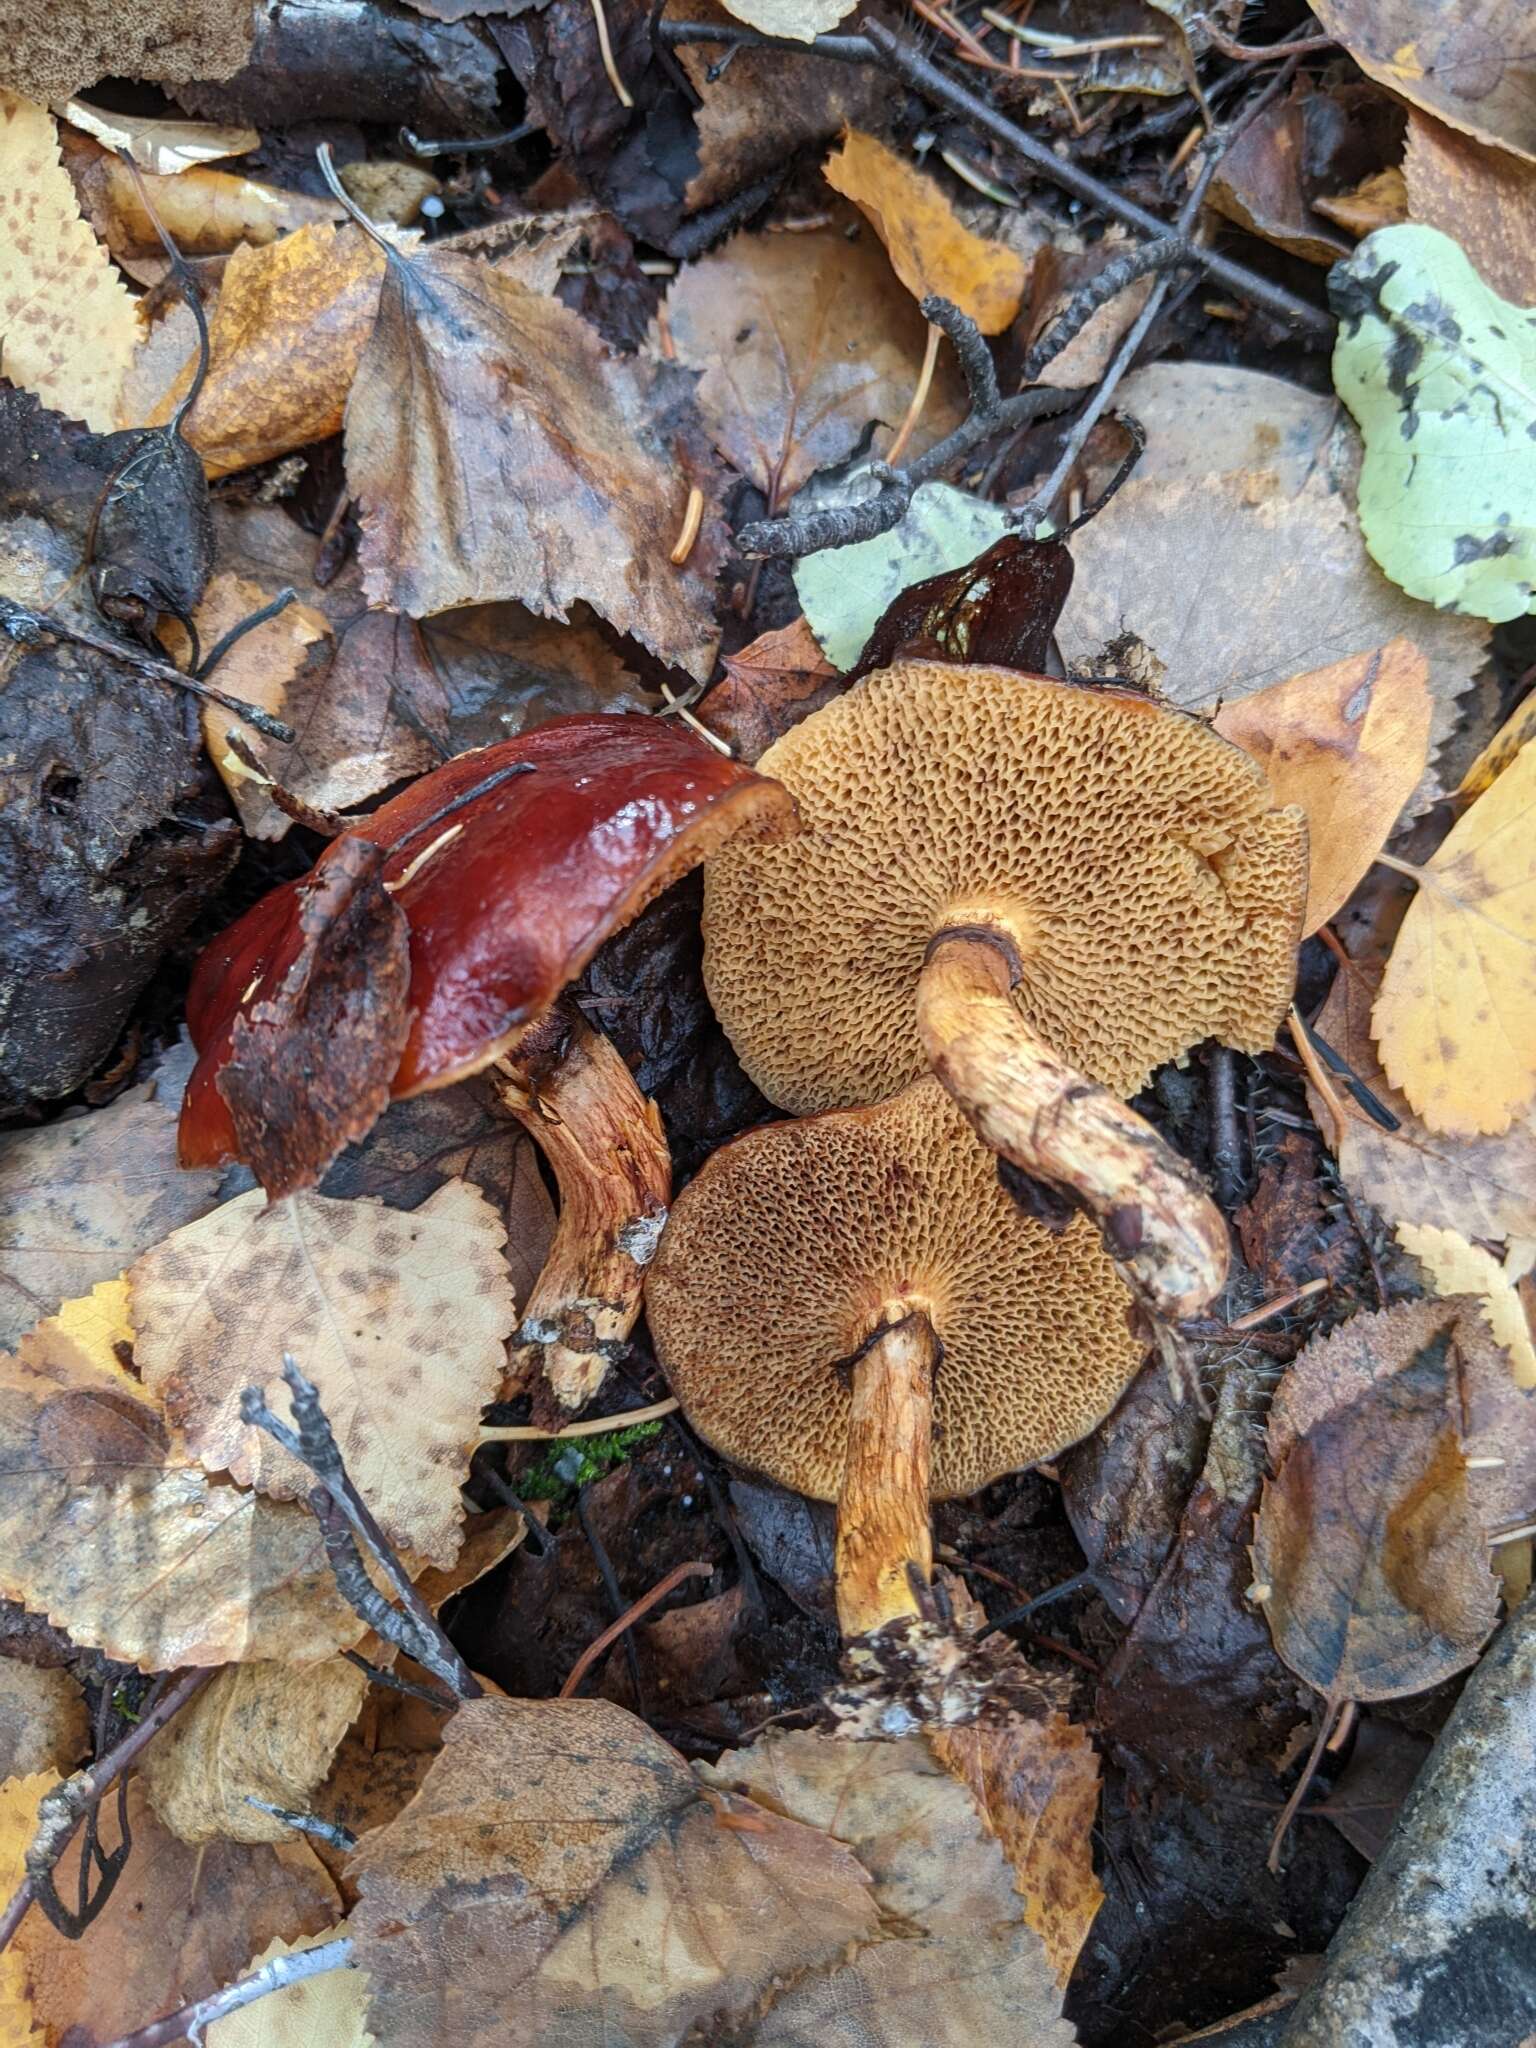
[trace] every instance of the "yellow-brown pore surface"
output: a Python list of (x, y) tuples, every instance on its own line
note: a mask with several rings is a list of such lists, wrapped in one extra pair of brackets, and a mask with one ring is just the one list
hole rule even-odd
[(779, 1106), (798, 1113), (880, 1100), (925, 1070), (913, 1002), (928, 939), (946, 925), (1001, 921), (1023, 953), (1024, 975), (1013, 996), (1023, 1017), (1062, 1056), (1121, 1095), (1135, 1092), (1156, 1065), (1210, 1036), (1250, 1052), (1269, 1047), (1290, 997), (1306, 887), (1306, 822), (1298, 808), (1271, 809), (1264, 773), (1244, 754), (1191, 716), (1141, 698), (990, 669), (915, 663), (874, 674), (772, 745), (757, 766), (785, 783), (799, 804), (803, 831), (787, 844), (726, 848), (705, 872), (706, 985), (723, 1025), (752, 1079)]
[(1076, 1218), (1059, 1238), (1022, 1213), (998, 1183), (995, 1162), (936, 1080), (923, 1078), (887, 1103), (754, 1130), (716, 1153), (676, 1203), (647, 1284), (647, 1310), (658, 1353), (690, 1422), (720, 1451), (802, 1493), (835, 1500), (842, 1480), (851, 1387), (837, 1365), (859, 1349), (890, 1305), (905, 1300), (927, 1307), (944, 1349), (935, 1380), (934, 1497), (968, 1495), (999, 1475), (1047, 1457), (1090, 1432), (1114, 1404), (1143, 1356), (1127, 1329), (1128, 1300), (1090, 1222)]

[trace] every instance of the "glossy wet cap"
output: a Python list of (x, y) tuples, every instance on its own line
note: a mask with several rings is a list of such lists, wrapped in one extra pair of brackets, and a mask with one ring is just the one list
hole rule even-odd
[[(722, 755), (670, 721), (597, 713), (558, 719), (495, 746), (458, 757), (412, 785), (354, 829), (389, 850), (382, 874), (410, 928), (412, 1024), (391, 1093), (399, 1097), (447, 1084), (488, 1064), (558, 997), (606, 939), (664, 889), (735, 834), (776, 835), (793, 829), (793, 804), (778, 784)], [(183, 1165), (207, 1165), (238, 1156), (233, 1125), (217, 1084), (237, 1017), (274, 993), (300, 949), (297, 881), (274, 891), (207, 948), (195, 970), (188, 999), (188, 1025), (200, 1056), (183, 1104), (179, 1152)]]
[(934, 1497), (968, 1495), (1001, 1474), (1048, 1458), (1097, 1426), (1137, 1370), (1144, 1352), (1130, 1335), (1126, 1295), (1091, 1223), (1075, 1218), (1059, 1237), (1020, 1210), (999, 1184), (995, 1162), (937, 1081), (926, 1077), (876, 1107), (828, 1113), (754, 1130), (717, 1151), (676, 1202), (647, 1282), (646, 1308), (658, 1356), (690, 1422), (723, 1454), (813, 1498), (836, 1499), (843, 1473), (851, 1382), (839, 1366), (861, 1349), (889, 1303), (905, 1300), (927, 1309), (944, 1349), (935, 1384)]
[(1068, 1062), (1125, 1096), (1157, 1066), (1210, 1036), (1249, 1052), (1269, 1048), (1290, 1000), (1306, 890), (1306, 830), (1300, 810), (1274, 808), (1262, 770), (1198, 719), (1129, 692), (1082, 687), (1000, 669), (913, 662), (872, 675), (774, 743), (757, 765), (786, 784), (799, 806), (802, 832), (784, 846), (732, 847), (712, 864), (705, 883), (706, 984), (718, 1015), (751, 1078), (775, 1104), (796, 1113), (876, 1101), (926, 1070), (915, 1021), (915, 992), (929, 939), (945, 925), (1002, 924), (1015, 936), (1024, 969), (1013, 998), (1026, 1021)]

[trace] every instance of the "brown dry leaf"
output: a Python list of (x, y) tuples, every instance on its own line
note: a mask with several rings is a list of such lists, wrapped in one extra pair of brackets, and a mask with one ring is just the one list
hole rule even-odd
[(1397, 936), (1373, 1013), (1373, 1026), (1383, 1066), (1431, 1131), (1463, 1136), (1502, 1134), (1536, 1092), (1536, 749), (1525, 748), (1461, 818), (1425, 866), (1410, 870), (1420, 886)]
[(1484, 142), (1536, 163), (1536, 97), (1531, 90), (1536, 63), (1529, 36), (1530, 18), (1525, 0), (1411, 0), (1320, 0), (1312, 9), (1325, 31), (1336, 37), (1365, 72), (1391, 92)]
[(1402, 169), (1394, 165), (1365, 177), (1352, 191), (1331, 195), (1319, 195), (1313, 202), (1313, 209), (1358, 239), (1380, 227), (1399, 223), (1408, 217), (1407, 191)]
[(218, 1201), (219, 1172), (180, 1170), (176, 1156), (176, 1123), (190, 1055), (172, 1052), (152, 1079), (126, 1091), (107, 1106), (0, 1139), (0, 1346), (12, 1346), (43, 1317), (52, 1314), (64, 1301), (119, 1273), (133, 1258), (177, 1227), (207, 1212)]
[[(40, 1912), (29, 1913), (15, 1939), (25, 1964), (36, 2012), (55, 2042), (65, 2033), (71, 2048), (96, 2048), (146, 2021), (232, 1981), (275, 1938), (293, 1939), (333, 1927), (340, 1909), (334, 1885), (307, 1843), (291, 1840), (281, 1847), (225, 1843), (184, 1845), (158, 1822), (139, 1778), (127, 1790), (133, 1849), (121, 1879), (84, 1942), (69, 1941)], [(56, 1881), (66, 1900), (75, 1892), (83, 1837), (78, 1834), (58, 1866)], [(104, 1847), (116, 1846), (110, 1801), (102, 1826)]]
[(1512, 155), (1505, 148), (1490, 146), (1414, 108), (1410, 110), (1403, 166), (1409, 218), (1442, 230), (1459, 243), (1487, 283), (1506, 299), (1525, 306), (1536, 302), (1536, 158)]
[(74, 187), (61, 164), (57, 126), (44, 108), (0, 87), (0, 332), (4, 345), (4, 374), (11, 382), (37, 394), (46, 405), (103, 433), (116, 428), (118, 396), (140, 334), (135, 303), (79, 211)]
[(922, 1736), (867, 1743), (800, 1733), (770, 1736), (697, 1770), (704, 1782), (743, 1791), (763, 1806), (828, 1833), (853, 1851), (872, 1880), (887, 1939), (861, 1945), (841, 1967), (816, 1972), (783, 1993), (750, 2039), (761, 2048), (802, 2048), (834, 2040), (842, 2048), (968, 2048), (989, 2040), (1028, 2043), (1030, 2048), (1069, 2048), (1074, 2032), (1059, 2016), (1061, 1997), (1045, 1944), (1026, 1920), (1009, 1862), (981, 1819), (971, 1791), (938, 1762)]
[(857, 205), (878, 233), (897, 275), (916, 300), (935, 293), (961, 308), (986, 335), (1000, 334), (1016, 317), (1028, 280), (1029, 268), (1015, 250), (972, 233), (960, 220), (938, 184), (870, 134), (852, 128), (822, 168), (828, 184)]
[(1270, 1417), (1269, 1447), (1276, 1476), (1265, 1485), (1255, 1529), (1254, 1566), (1275, 1648), (1292, 1671), (1330, 1700), (1377, 1701), (1423, 1690), (1470, 1664), (1498, 1618), (1497, 1583), (1488, 1568), (1486, 1540), (1470, 1486), (1457, 1423), (1461, 1354), (1476, 1338), (1457, 1328), (1458, 1307), (1438, 1304), (1435, 1325), (1399, 1309), (1353, 1319), (1331, 1335), (1308, 1344), (1283, 1382)]
[[(185, 257), (209, 256), (233, 251), (243, 243), (266, 244), (309, 223), (337, 221), (343, 210), (333, 201), (285, 191), (233, 173), (197, 166), (167, 177), (142, 172), (144, 186), (159, 219)], [(162, 255), (162, 246), (129, 167), (87, 135), (70, 132), (63, 137), (63, 160), (85, 216), (112, 255), (120, 259)]]
[(660, 657), (703, 678), (717, 641), (710, 584), (695, 567), (676, 568), (668, 558), (682, 523), (691, 482), (680, 466), (650, 446), (646, 374), (635, 360), (610, 357), (594, 331), (554, 299), (536, 295), (484, 263), (433, 247), (409, 259), (391, 250), (375, 325), (356, 374), (346, 412), (346, 476), (362, 507), (360, 555), (369, 602), (424, 617), (458, 606), (511, 599), (559, 619), (580, 599)]
[(60, 118), (106, 147), (129, 155), (144, 171), (159, 176), (175, 175), (198, 164), (243, 154), (258, 147), (261, 137), (254, 127), (117, 113), (91, 104), (86, 99), (72, 98), (57, 109)]
[(1351, 243), (1331, 231), (1311, 204), (1304, 179), (1309, 87), (1300, 85), (1285, 99), (1273, 104), (1246, 123), (1224, 154), (1210, 188), (1209, 203), (1215, 212), (1299, 257), (1326, 266), (1351, 253)]
[(735, 654), (721, 656), (725, 673), (696, 708), (701, 723), (729, 742), (740, 759), (754, 763), (771, 743), (840, 692), (844, 682), (837, 669), (826, 660), (803, 615), (786, 626), (765, 632)]
[(1015, 1888), (1024, 1900), (1024, 1921), (1040, 1935), (1059, 1987), (1064, 1991), (1105, 1893), (1093, 1871), (1092, 1834), (1099, 1806), (1099, 1761), (1085, 1731), (1057, 1712), (1037, 1721), (1016, 1719), (931, 1733), (929, 1741), (944, 1766), (968, 1787), (992, 1834), (998, 1839), (1012, 1868)]
[(1278, 804), (1297, 804), (1307, 813), (1310, 857), (1308, 895), (1301, 933), (1308, 935), (1335, 916), (1384, 845), (1426, 770), (1433, 703), (1427, 686), (1428, 664), (1413, 642), (1399, 638), (1376, 650), (1265, 688), (1222, 708), (1215, 728), (1263, 766)]
[[(1477, 620), (1431, 611), (1390, 584), (1366, 553), (1354, 507), (1357, 445), (1343, 432), (1329, 441), (1298, 488), (1277, 468), (1202, 476), (1192, 469), (1176, 480), (1134, 477), (1095, 520), (1073, 537), (1076, 577), (1057, 632), (1068, 670), (1087, 669), (1106, 643), (1131, 630), (1168, 666), (1163, 692), (1183, 708), (1210, 711), (1276, 681), (1368, 652), (1402, 635), (1412, 640), (1428, 660), (1434, 711), (1430, 745), (1437, 750), (1457, 723), (1457, 700), (1480, 661), (1487, 629)], [(1183, 396), (1196, 430), (1229, 402), (1233, 372), (1212, 372), (1206, 396), (1199, 375), (1183, 379)], [(1427, 777), (1420, 804), (1437, 793)]]
[(1499, 1345), (1508, 1353), (1515, 1386), (1524, 1389), (1536, 1388), (1536, 1355), (1531, 1328), (1518, 1286), (1521, 1272), (1511, 1273), (1500, 1260), (1453, 1229), (1399, 1223), (1396, 1232), (1399, 1243), (1426, 1268), (1438, 1297), (1472, 1295), (1479, 1299), (1482, 1314)]
[(136, 1263), (131, 1274), (137, 1361), (147, 1389), (161, 1397), (204, 1466), (280, 1498), (304, 1498), (314, 1478), (268, 1438), (238, 1417), (241, 1390), (256, 1383), (279, 1412), (287, 1410), (281, 1355), (290, 1351), (317, 1387), (353, 1480), (392, 1543), (432, 1563), (451, 1564), (461, 1541), (461, 1486), (475, 1442), (480, 1409), (495, 1396), (515, 1315), (502, 1249), (503, 1228), (478, 1191), (452, 1180), (409, 1216), (370, 1200), (343, 1202), (306, 1192), (269, 1206), (257, 1189), (172, 1236)]
[(520, 2038), (577, 2042), (623, 2041), (633, 2048), (675, 2043), (696, 2027), (717, 2032), (730, 2012), (746, 2016), (776, 1982), (831, 1964), (849, 1942), (873, 1937), (878, 1917), (865, 1873), (841, 1841), (726, 1794), (707, 1796), (686, 1764), (642, 1723), (607, 1702), (482, 1699), (458, 1709), (418, 1796), (399, 1817), (364, 1838), (352, 1861), (362, 1895), (353, 1916), (358, 1961), (372, 1979), (371, 2024), (395, 2048), (501, 2048), (512, 2012)]
[(1528, 741), (1536, 737), (1536, 693), (1530, 693), (1514, 708), (1490, 741), (1482, 748), (1464, 774), (1456, 792), (1463, 797), (1474, 797), (1486, 790), (1511, 763)]
[[(370, 1723), (376, 1718), (366, 1706), (362, 1717), (344, 1737), (328, 1775), (311, 1796), (312, 1811), (361, 1838), (390, 1823), (416, 1795), (440, 1747), (444, 1718), (438, 1717), (431, 1743), (400, 1744), (377, 1738)], [(331, 1874), (349, 1911), (356, 1905), (359, 1890), (350, 1868), (352, 1854), (316, 1838), (315, 1849)]]
[[(24, 1857), (36, 1831), (39, 1801), (60, 1781), (57, 1772), (49, 1771), (0, 1783), (0, 1891), (9, 1900), (25, 1877)], [(35, 2024), (24, 1961), (13, 1944), (0, 1954), (0, 2048), (43, 2048), (45, 2037)]]
[[(284, 1985), (277, 1991), (208, 2024), (204, 2036), (206, 2048), (372, 2048), (375, 2038), (367, 2028), (367, 1979), (357, 1968), (342, 1968)], [(350, 1933), (345, 1920), (319, 1934), (290, 1943), (275, 1939), (264, 1952), (253, 1956), (240, 1974), (247, 1976), (277, 1958), (332, 1942)]]
[(359, 1712), (370, 1683), (368, 1675), (346, 1659), (335, 1657), (305, 1668), (265, 1661), (233, 1666), (221, 1671), (146, 1752), (142, 1775), (160, 1822), (182, 1841), (290, 1842), (295, 1836), (291, 1826), (249, 1804), (249, 1794), (290, 1811), (309, 1811), (314, 1787), (326, 1776), (341, 1740)]
[[(218, 665), (219, 688), (277, 716), (284, 716), (289, 686), (307, 665), (329, 666), (330, 640), (330, 629), (323, 615), (297, 601), (241, 638)], [(232, 728), (259, 758), (271, 743), (245, 721), (219, 705), (207, 703), (202, 714), (204, 741), (210, 757), (231, 795), (247, 836), (268, 839), (283, 837), (293, 822), (268, 797), (259, 781), (227, 744)], [(237, 575), (221, 572), (213, 577), (193, 618), (203, 650), (210, 649), (234, 626), (271, 601), (274, 594)]]
[[(853, 239), (832, 228), (795, 236), (740, 235), (679, 273), (665, 304), (678, 360), (704, 373), (696, 396), (705, 424), (720, 453), (776, 506), (787, 502), (816, 469), (845, 460), (860, 443), (871, 420), (893, 427), (903, 419), (921, 368), (927, 327), (892, 270), (875, 234), (866, 230)], [(918, 454), (958, 422), (964, 408), (953, 368), (942, 355), (932, 391), (909, 449)]]
[(45, 1668), (6, 1658), (0, 1661), (0, 1780), (53, 1769), (68, 1773), (75, 1768), (90, 1747), (90, 1721), (80, 1683), (67, 1670)]
[[(201, 455), (209, 477), (217, 477), (288, 453), (340, 432), (346, 399), (377, 313), (385, 261), (377, 245), (351, 223), (335, 228), (328, 221), (307, 225), (263, 247), (238, 246), (229, 259), (209, 325), (209, 370), (205, 385), (184, 424), (184, 434)], [(165, 423), (190, 386), (199, 358), (193, 345), (145, 423)]]
[(209, 1478), (191, 1461), (152, 1400), (116, 1356), (126, 1333), (126, 1282), (105, 1283), (24, 1338), (14, 1358), (0, 1358), (0, 1594), (49, 1617), (78, 1643), (151, 1671), (264, 1657), (308, 1664), (358, 1640), (363, 1627), (339, 1597), (315, 1523), (305, 1507), (271, 1502)]
[[(1143, 276), (1101, 306), (1044, 370), (1040, 382), (1055, 388), (1072, 389), (1097, 385), (1128, 331), (1144, 309), (1155, 280)], [(1084, 248), (1062, 249), (1049, 239), (1038, 249), (1035, 292), (1039, 304), (1030, 317), (1031, 342), (1048, 332), (1081, 289), (1135, 244), (1132, 233), (1113, 222), (1098, 240)]]

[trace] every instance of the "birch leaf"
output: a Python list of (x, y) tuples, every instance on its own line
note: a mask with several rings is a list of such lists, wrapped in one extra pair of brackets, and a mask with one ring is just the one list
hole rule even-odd
[(1494, 1256), (1453, 1229), (1400, 1223), (1396, 1232), (1400, 1244), (1428, 1270), (1437, 1296), (1448, 1297), (1470, 1294), (1480, 1298), (1482, 1314), (1498, 1343), (1508, 1352), (1516, 1386), (1536, 1389), (1536, 1349), (1516, 1280)]

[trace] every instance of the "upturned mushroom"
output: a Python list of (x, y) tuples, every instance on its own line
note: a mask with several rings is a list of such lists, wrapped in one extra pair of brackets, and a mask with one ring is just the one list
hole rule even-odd
[[(363, 836), (384, 850), (383, 880), (409, 925), (409, 1025), (389, 1093), (399, 1098), (446, 1086), (495, 1064), (503, 1098), (549, 1156), (562, 1192), (559, 1223), (549, 1258), (525, 1308), (513, 1362), (514, 1385), (544, 1368), (558, 1404), (572, 1410), (593, 1394), (638, 1314), (641, 1282), (670, 1200), (670, 1159), (659, 1119), (615, 1049), (559, 999), (608, 937), (729, 838), (792, 831), (793, 805), (781, 787), (663, 721), (602, 714), (563, 718), (443, 765), (334, 840), (315, 866), (321, 875), (349, 837)], [(183, 1166), (209, 1166), (241, 1156), (235, 1120), (219, 1081), (231, 1062), (237, 1026), (278, 990), (300, 952), (304, 881), (276, 889), (206, 949), (193, 975), (186, 1015), (199, 1056), (182, 1108), (178, 1148)]]
[(803, 829), (786, 845), (732, 848), (710, 866), (705, 883), (706, 987), (748, 1074), (774, 1104), (798, 1114), (878, 1100), (931, 1066), (992, 1149), (1091, 1214), (1136, 1294), (1166, 1324), (1202, 1310), (1223, 1284), (1228, 1254), (1226, 1228), (1197, 1175), (1124, 1101), (1156, 1067), (1210, 1036), (1255, 1053), (1269, 1046), (1289, 1003), (1306, 888), (1306, 831), (1299, 809), (1273, 807), (1261, 769), (1199, 720), (1130, 691), (1067, 684), (1010, 670), (913, 661), (871, 675), (769, 747), (758, 765), (794, 794)]
[(837, 1501), (836, 1580), (840, 1628), (851, 1641), (932, 1616), (930, 1500), (969, 1495), (1003, 1474), (1041, 1461), (1088, 1434), (1112, 1407), (1145, 1355), (1129, 1328), (1129, 1303), (1089, 1221), (1077, 1217), (1058, 1233), (1021, 1211), (999, 1184), (993, 1160), (938, 1082), (926, 1076), (880, 1104), (756, 1128), (717, 1151), (676, 1201), (647, 1281), (645, 1305), (658, 1356), (689, 1420), (720, 1453), (812, 1498)]

